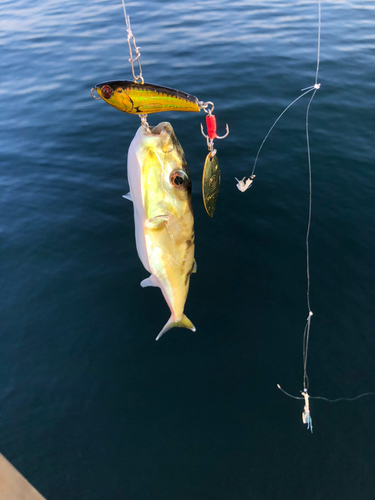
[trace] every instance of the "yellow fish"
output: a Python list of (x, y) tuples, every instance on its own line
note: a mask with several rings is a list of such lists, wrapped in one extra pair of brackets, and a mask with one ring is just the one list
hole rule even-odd
[(163, 122), (147, 131), (142, 125), (138, 130), (129, 147), (127, 168), (130, 191), (125, 197), (131, 200), (134, 206), (135, 234), (137, 250), (140, 260), (150, 276), (141, 282), (142, 287), (155, 286), (160, 288), (171, 312), (171, 317), (155, 339), (157, 340), (169, 329), (175, 327), (184, 327), (195, 331), (194, 324), (183, 314), (189, 287), (190, 275), (197, 270), (194, 255), (194, 222), (191, 199), (191, 178), (182, 148), (169, 122)]

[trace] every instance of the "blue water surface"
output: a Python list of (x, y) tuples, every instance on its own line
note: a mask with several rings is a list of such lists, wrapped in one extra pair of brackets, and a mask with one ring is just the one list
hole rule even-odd
[[(138, 286), (147, 275), (136, 254), (132, 205), (120, 196), (127, 192), (126, 153), (140, 121), (90, 97), (90, 87), (104, 80), (131, 78), (121, 1), (2, 0), (0, 23), (0, 187), (1, 191), (0, 256), (0, 450), (48, 500), (294, 500), (375, 499), (375, 396), (334, 404), (319, 400), (311, 400), (314, 435), (301, 422), (303, 402), (290, 399), (277, 390), (276, 383), (297, 396), (302, 388), (302, 338), (307, 314), (305, 241), (309, 199), (305, 120), (310, 93), (288, 110), (273, 129), (259, 156), (253, 188), (243, 194), (236, 189), (234, 177), (250, 175), (259, 146), (277, 116), (305, 88), (315, 83), (319, 5), (316, 0), (214, 1), (129, 0), (126, 7), (140, 48), (145, 81), (176, 88), (214, 102), (219, 134), (229, 125), (229, 138), (216, 142), (222, 177), (219, 201), (213, 220), (205, 214), (201, 193), (201, 174), (207, 148), (199, 128), (204, 114), (170, 113), (149, 116), (150, 125), (169, 119), (184, 149), (192, 176), (198, 272), (192, 278), (185, 311), (198, 330), (171, 329), (157, 344), (154, 339), (170, 315), (160, 290)], [(322, 1), (320, 88), (311, 104), (309, 119), (313, 185), (310, 245), (312, 322), (308, 355), (309, 393), (329, 398), (352, 397), (375, 389), (375, 261), (375, 155), (374, 150), (375, 2), (362, 0)]]

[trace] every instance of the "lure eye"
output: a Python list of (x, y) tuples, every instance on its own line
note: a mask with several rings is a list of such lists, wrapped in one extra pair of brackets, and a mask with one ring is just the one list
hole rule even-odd
[(178, 171), (173, 171), (170, 176), (170, 181), (173, 186), (178, 189), (183, 189), (186, 185), (187, 181), (187, 177), (185, 172), (181, 170), (176, 170)]
[(108, 85), (104, 85), (101, 90), (102, 94), (105, 99), (109, 99), (111, 96), (113, 92), (113, 90)]

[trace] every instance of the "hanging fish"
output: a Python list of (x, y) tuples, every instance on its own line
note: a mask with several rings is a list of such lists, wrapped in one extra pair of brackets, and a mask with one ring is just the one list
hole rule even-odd
[(197, 271), (194, 256), (194, 222), (191, 199), (191, 180), (184, 153), (171, 125), (167, 122), (163, 122), (156, 126), (148, 128), (141, 126), (138, 130), (129, 147), (127, 168), (130, 191), (125, 197), (133, 202), (134, 208), (135, 232), (136, 244), (139, 257), (146, 270), (150, 272), (150, 276), (141, 282), (142, 287), (155, 286), (160, 288), (171, 311), (171, 317), (155, 339), (157, 340), (169, 329), (175, 327), (184, 327), (195, 331), (195, 327), (183, 312), (189, 288), (190, 275)]
[(96, 90), (99, 96), (106, 102), (121, 111), (131, 114), (147, 114), (168, 111), (184, 111), (199, 112), (201, 108), (200, 103), (196, 97), (181, 91), (161, 86), (145, 83), (138, 83), (126, 81), (111, 81), (98, 84), (91, 90), (91, 94), (94, 98), (93, 92)]

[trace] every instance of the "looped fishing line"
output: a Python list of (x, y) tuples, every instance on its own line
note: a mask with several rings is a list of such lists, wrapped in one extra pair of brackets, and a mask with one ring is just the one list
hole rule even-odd
[[(309, 113), (311, 105), (317, 91), (322, 86), (318, 81), (320, 58), (321, 22), (321, 0), (318, 0), (318, 34), (317, 57), (315, 76), (315, 84), (301, 89), (302, 94), (292, 101), (280, 114), (276, 119), (268, 131), (261, 144), (258, 150), (255, 158), (251, 175), (246, 182), (245, 178), (240, 181), (236, 178), (237, 184), (237, 188), (242, 192), (246, 191), (252, 184), (256, 166), (262, 148), (270, 134), (280, 119), (290, 107), (294, 105), (299, 99), (312, 92), (311, 96), (306, 109), (306, 118), (305, 123), (308, 166), (309, 190), (308, 219), (305, 243), (306, 247), (306, 264), (307, 286), (306, 295), (308, 314), (303, 335), (303, 391), (304, 397), (295, 399), (305, 399), (307, 408), (308, 408), (308, 388), (309, 384), (307, 372), (307, 365), (309, 341), (312, 313), (310, 302), (310, 262), (309, 241), (311, 224), (312, 206), (312, 175), (309, 132)], [(311, 422), (311, 417), (308, 415)]]
[(309, 194), (307, 227), (305, 243), (306, 249), (306, 275), (307, 279), (306, 298), (308, 313), (303, 334), (303, 389), (300, 396), (295, 396), (287, 392), (277, 383), (277, 387), (286, 395), (291, 398), (305, 401), (304, 410), (302, 414), (302, 418), (303, 422), (311, 432), (313, 432), (312, 419), (310, 414), (309, 399), (320, 399), (328, 402), (335, 403), (341, 401), (354, 401), (362, 397), (375, 394), (375, 392), (370, 392), (364, 393), (352, 398), (343, 397), (335, 399), (331, 399), (319, 396), (315, 396), (311, 397), (308, 393), (309, 385), (309, 380), (307, 372), (307, 366), (311, 321), (313, 315), (310, 302), (310, 253), (309, 242), (311, 225), (312, 207), (312, 171), (309, 132), (309, 115), (311, 104), (315, 96), (316, 92), (320, 89), (321, 85), (318, 80), (320, 61), (321, 27), (321, 0), (318, 0), (318, 32), (317, 59), (314, 85), (301, 89), (302, 94), (295, 99), (284, 109), (271, 126), (261, 144), (257, 152), (250, 177), (245, 182), (245, 176), (241, 181), (236, 178), (237, 184), (237, 188), (242, 192), (246, 191), (252, 184), (255, 177), (255, 170), (260, 153), (267, 139), (275, 126), (288, 109), (296, 103), (299, 99), (312, 92), (312, 94), (307, 105), (305, 122), (307, 153), (308, 171)]
[(309, 113), (312, 102), (316, 93), (320, 88), (320, 83), (318, 83), (318, 78), (320, 59), (321, 21), (321, 2), (318, 0), (318, 10), (319, 14), (318, 31), (317, 65), (316, 64), (315, 84), (302, 90), (303, 93), (288, 106), (280, 115), (274, 123), (266, 136), (259, 149), (254, 164), (252, 174), (254, 174), (256, 163), (261, 149), (268, 136), (277, 122), (286, 111), (298, 100), (309, 92), (313, 92), (307, 105), (305, 126), (306, 132), (307, 155), (308, 165), (309, 193), (308, 216), (306, 236), (306, 265), (307, 285), (306, 296), (308, 315), (303, 335), (303, 390), (300, 397), (294, 396), (286, 391), (277, 383), (277, 387), (286, 395), (291, 398), (306, 401), (302, 415), (303, 422), (311, 432), (313, 432), (312, 421), (309, 406), (309, 399), (319, 399), (327, 402), (334, 403), (341, 401), (353, 401), (366, 396), (375, 395), (375, 392), (367, 392), (351, 398), (343, 397), (332, 399), (319, 396), (311, 396), (308, 394), (309, 382), (307, 371), (307, 365), (309, 341), (312, 313), (310, 302), (310, 258), (309, 241), (311, 224), (312, 208), (312, 173), (310, 147), (309, 132)]

